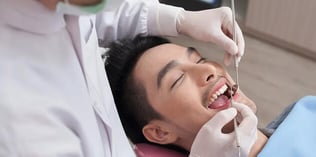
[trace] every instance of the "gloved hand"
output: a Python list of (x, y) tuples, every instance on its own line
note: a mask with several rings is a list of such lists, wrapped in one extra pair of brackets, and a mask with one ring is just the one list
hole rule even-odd
[(257, 139), (257, 118), (250, 108), (243, 104), (238, 103), (234, 103), (232, 106), (236, 108), (230, 108), (219, 112), (201, 128), (196, 137), (192, 145), (189, 157), (238, 157), (238, 150), (236, 146), (235, 136), (235, 132), (228, 133), (226, 134), (221, 131), (224, 126), (234, 118), (237, 114), (236, 109), (240, 113), (242, 118), (238, 127), (239, 135), (240, 139), (241, 157), (247, 157), (253, 145)]
[(189, 36), (200, 41), (208, 42), (212, 42), (220, 46), (225, 49), (226, 53), (225, 52), (224, 62), (227, 66), (231, 63), (233, 58), (233, 55), (237, 55), (239, 62), (244, 53), (245, 42), (240, 28), (236, 22), (236, 38), (237, 46), (231, 38), (233, 33), (232, 28), (233, 23), (232, 22), (232, 12), (230, 8), (226, 7), (222, 7), (220, 8), (193, 12), (191, 11), (186, 11), (182, 10), (177, 16), (177, 31), (182, 34)]

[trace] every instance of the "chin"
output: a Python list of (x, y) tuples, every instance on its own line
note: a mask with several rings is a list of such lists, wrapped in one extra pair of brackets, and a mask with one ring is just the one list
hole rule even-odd
[(246, 105), (255, 113), (257, 112), (257, 108), (255, 103), (250, 99), (246, 96), (245, 95), (242, 91), (241, 92), (240, 89), (236, 95), (238, 95), (236, 99), (235, 99), (237, 102), (242, 103)]

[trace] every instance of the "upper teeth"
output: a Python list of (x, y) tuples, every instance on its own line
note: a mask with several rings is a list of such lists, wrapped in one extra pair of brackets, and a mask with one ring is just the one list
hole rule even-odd
[(209, 104), (213, 103), (218, 97), (224, 93), (227, 89), (228, 88), (226, 84), (224, 85), (217, 91), (213, 94), (212, 95), (209, 100)]

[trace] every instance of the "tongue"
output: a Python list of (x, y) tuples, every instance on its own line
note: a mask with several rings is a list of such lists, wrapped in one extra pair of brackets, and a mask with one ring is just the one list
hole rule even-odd
[(214, 109), (218, 109), (226, 105), (227, 101), (228, 101), (228, 97), (224, 95), (222, 95), (218, 97), (209, 107), (209, 108)]

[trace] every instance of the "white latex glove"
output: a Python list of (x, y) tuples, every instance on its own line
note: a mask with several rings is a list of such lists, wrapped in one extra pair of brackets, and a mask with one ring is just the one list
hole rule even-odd
[(236, 22), (236, 39), (237, 45), (232, 39), (232, 12), (230, 8), (226, 7), (222, 7), (220, 8), (212, 9), (200, 11), (181, 11), (177, 16), (177, 29), (179, 33), (189, 36), (197, 40), (207, 42), (212, 42), (220, 46), (225, 49), (226, 53), (225, 54), (224, 61), (225, 65), (229, 65), (232, 61), (233, 55), (237, 55), (239, 62), (244, 53), (245, 42), (240, 28)]
[(241, 157), (247, 157), (253, 145), (257, 139), (257, 118), (251, 109), (247, 106), (243, 104), (238, 103), (234, 103), (232, 106), (236, 108), (230, 108), (219, 112), (201, 128), (196, 137), (191, 148), (189, 157), (238, 157), (238, 150), (236, 146), (235, 136), (235, 132), (230, 133), (226, 134), (221, 131), (224, 126), (234, 118), (237, 114), (236, 109), (240, 112), (242, 119), (238, 127), (239, 135), (240, 139)]

